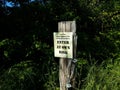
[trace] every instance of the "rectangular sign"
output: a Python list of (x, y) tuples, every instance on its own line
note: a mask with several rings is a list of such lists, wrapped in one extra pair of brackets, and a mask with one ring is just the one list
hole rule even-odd
[(53, 33), (54, 39), (54, 56), (56, 57), (69, 58), (73, 58), (73, 32), (55, 32)]

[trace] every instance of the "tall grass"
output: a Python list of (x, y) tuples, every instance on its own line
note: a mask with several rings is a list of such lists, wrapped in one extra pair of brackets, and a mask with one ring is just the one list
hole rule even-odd
[(77, 89), (80, 90), (120, 90), (120, 64), (119, 60), (116, 60), (114, 63), (112, 62), (105, 63), (105, 62), (100, 65), (99, 66), (95, 64), (91, 66), (92, 65), (88, 65), (87, 69), (88, 68), (87, 78), (86, 76), (85, 81), (83, 85), (82, 84), (82, 89)]
[[(58, 72), (58, 68), (57, 65), (52, 63), (51, 67), (46, 67), (50, 64), (47, 63), (43, 68), (43, 66), (39, 66), (39, 68), (35, 67), (36, 65), (37, 64), (33, 65), (35, 64), (31, 61), (25, 61), (23, 62), (22, 62), (13, 66), (2, 75), (0, 77), (0, 90), (59, 90)], [(119, 58), (113, 62), (111, 60), (107, 60), (111, 62), (104, 62), (100, 65), (94, 64), (89, 64), (83, 60), (82, 60), (81, 64), (80, 61), (77, 66), (79, 72), (77, 72), (76, 82), (77, 82), (76, 90), (120, 90), (120, 64), (119, 60), (120, 60)], [(43, 70), (44, 72), (40, 71)]]

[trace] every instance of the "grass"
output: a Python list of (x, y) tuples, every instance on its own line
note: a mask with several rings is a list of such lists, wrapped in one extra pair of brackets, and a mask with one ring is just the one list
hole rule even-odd
[[(55, 90), (59, 90), (58, 70), (58, 69), (55, 65), (54, 67), (56, 67), (55, 70), (52, 66), (51, 68), (45, 68), (47, 69), (47, 73), (46, 74), (42, 73), (39, 73), (40, 72), (39, 69), (36, 68), (32, 66), (29, 66), (29, 64), (34, 64), (32, 63), (27, 62), (23, 62), (14, 66), (3, 74), (0, 78), (0, 90), (12, 90), (16, 88), (18, 88), (15, 90), (20, 90), (24, 89), (25, 90), (31, 89), (40, 90), (37, 88), (42, 88), (43, 90)], [(120, 88), (120, 63), (119, 61), (120, 59), (116, 59), (114, 63), (112, 62), (104, 62), (100, 65), (94, 64), (91, 65), (83, 61), (77, 65), (78, 70), (77, 73), (76, 81), (78, 85), (76, 86), (76, 90), (119, 90)], [(42, 81), (44, 81), (43, 83), (42, 85)], [(36, 73), (37, 70), (38, 73)], [(45, 88), (43, 89), (42, 87), (43, 87)], [(111, 61), (110, 59), (109, 61)], [(22, 69), (24, 70), (21, 70)], [(41, 87), (40, 86), (41, 84)]]
[(89, 70), (87, 76), (85, 79), (85, 81), (83, 85), (82, 84), (82, 89), (77, 89), (80, 90), (119, 90), (120, 88), (120, 62), (118, 61), (117, 61), (113, 63), (108, 63), (106, 64), (104, 63), (100, 65), (99, 66), (94, 64), (95, 65), (89, 66), (88, 64), (88, 68)]

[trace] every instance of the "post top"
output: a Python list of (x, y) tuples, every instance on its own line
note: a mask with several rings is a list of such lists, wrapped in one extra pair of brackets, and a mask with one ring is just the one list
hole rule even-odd
[(71, 32), (75, 33), (76, 31), (76, 21), (60, 21), (62, 22), (58, 22), (58, 31), (61, 32)]

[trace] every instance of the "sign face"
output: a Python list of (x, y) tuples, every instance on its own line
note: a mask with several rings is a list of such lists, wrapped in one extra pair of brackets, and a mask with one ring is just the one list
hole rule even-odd
[(55, 32), (53, 33), (54, 37), (54, 56), (56, 57), (69, 58), (73, 58), (73, 32)]

